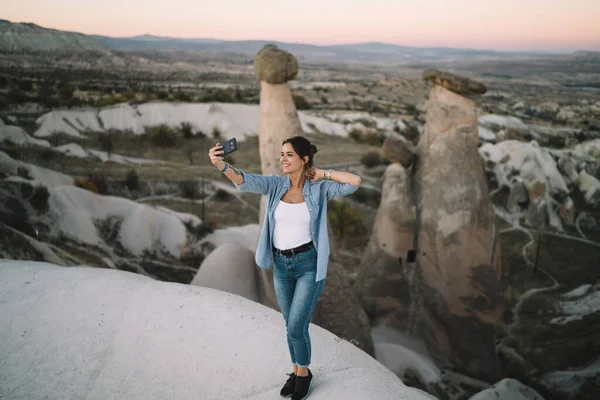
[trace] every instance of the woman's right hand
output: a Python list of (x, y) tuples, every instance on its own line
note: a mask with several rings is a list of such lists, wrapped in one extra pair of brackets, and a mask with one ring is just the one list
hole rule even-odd
[(208, 154), (212, 164), (218, 168), (220, 170), (224, 169), (225, 164), (223, 156), (222, 157), (223, 151), (223, 147), (219, 144), (221, 143), (217, 143), (214, 147), (210, 149)]

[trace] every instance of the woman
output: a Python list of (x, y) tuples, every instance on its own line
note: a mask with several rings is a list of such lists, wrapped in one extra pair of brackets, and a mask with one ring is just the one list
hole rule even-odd
[(244, 173), (225, 163), (222, 156), (222, 146), (218, 143), (209, 152), (210, 161), (234, 183), (239, 190), (267, 195), (267, 206), (256, 254), (256, 262), (261, 268), (268, 269), (274, 264), (274, 288), (279, 305), (286, 323), (288, 345), (294, 370), (279, 393), (284, 397), (290, 397), (294, 400), (305, 399), (308, 395), (313, 375), (308, 368), (311, 358), (311, 345), (308, 331), (311, 315), (324, 287), (329, 255), (329, 244), (327, 226), (327, 201), (335, 197), (348, 195), (356, 191), (362, 181), (360, 177), (350, 173), (331, 170), (326, 171), (313, 167), (313, 158), (318, 149), (301, 135), (283, 141), (280, 162), (283, 176), (267, 176)]

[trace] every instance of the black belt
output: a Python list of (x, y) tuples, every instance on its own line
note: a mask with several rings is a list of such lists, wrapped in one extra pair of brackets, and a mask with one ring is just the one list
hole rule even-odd
[(297, 254), (305, 252), (313, 248), (313, 244), (312, 241), (305, 244), (304, 244), (292, 249), (279, 250), (279, 249), (274, 248), (275, 253), (284, 256), (292, 256), (295, 254)]

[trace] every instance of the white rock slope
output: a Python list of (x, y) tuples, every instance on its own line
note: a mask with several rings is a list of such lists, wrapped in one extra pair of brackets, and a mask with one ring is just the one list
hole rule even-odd
[[(0, 314), (8, 323), (0, 324), (0, 386), (7, 399), (160, 399), (231, 399), (262, 400), (279, 398), (279, 389), (290, 367), (285, 340), (285, 328), (281, 315), (275, 311), (237, 296), (202, 287), (161, 282), (136, 274), (120, 271), (82, 267), (58, 267), (53, 264), (0, 260)], [(310, 400), (337, 399), (360, 400), (422, 400), (432, 398), (407, 387), (387, 369), (359, 349), (312, 324), (314, 384)]]
[(151, 251), (166, 252), (178, 258), (181, 254), (182, 250), (187, 244), (186, 228), (184, 222), (197, 226), (202, 222), (197, 217), (187, 214), (179, 214), (161, 209), (139, 204), (130, 200), (118, 197), (98, 195), (83, 189), (71, 186), (62, 186), (49, 189), (50, 194), (49, 201), (50, 209), (49, 213), (53, 226), (62, 234), (80, 242), (91, 245), (102, 245), (103, 241), (97, 227), (96, 222), (105, 220), (110, 217), (117, 218), (121, 220), (117, 239), (124, 248), (134, 255), (139, 256), (146, 250)]
[[(146, 103), (135, 107), (125, 103), (97, 110), (91, 109), (83, 110), (56, 110), (43, 115), (37, 120), (39, 127), (33, 136), (40, 137), (47, 137), (59, 132), (75, 137), (84, 137), (87, 131), (104, 131), (112, 129), (130, 131), (136, 134), (144, 133), (145, 127), (165, 124), (175, 127), (185, 122), (190, 123), (194, 132), (200, 131), (208, 135), (216, 128), (229, 138), (234, 137), (238, 140), (243, 140), (248, 136), (254, 136), (258, 135), (259, 119), (259, 105), (211, 103)], [(313, 125), (322, 133), (343, 136), (348, 135), (344, 125), (300, 112), (298, 114), (304, 132), (314, 133)]]
[(0, 142), (7, 141), (19, 145), (28, 144), (40, 146), (45, 147), (50, 147), (49, 141), (32, 138), (23, 129), (17, 126), (7, 125), (0, 118)]
[(49, 187), (52, 187), (73, 184), (73, 178), (67, 175), (14, 159), (7, 154), (0, 151), (0, 172), (6, 173), (7, 175), (20, 176), (25, 175), (27, 179), (29, 179), (40, 182)]
[(529, 387), (514, 379), (506, 378), (497, 383), (492, 387), (474, 395), (470, 400), (545, 400), (536, 391)]

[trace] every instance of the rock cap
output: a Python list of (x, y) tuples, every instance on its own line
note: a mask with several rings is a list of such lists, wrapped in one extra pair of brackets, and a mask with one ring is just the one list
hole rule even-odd
[(296, 57), (272, 44), (266, 44), (257, 54), (255, 58), (255, 73), (259, 80), (265, 82), (272, 84), (281, 84), (296, 78), (298, 71), (298, 63)]
[(465, 78), (445, 72), (434, 69), (428, 69), (423, 72), (423, 79), (434, 83), (460, 95), (467, 96), (471, 96), (484, 94), (488, 89), (482, 84), (468, 78)]

